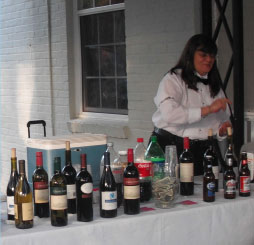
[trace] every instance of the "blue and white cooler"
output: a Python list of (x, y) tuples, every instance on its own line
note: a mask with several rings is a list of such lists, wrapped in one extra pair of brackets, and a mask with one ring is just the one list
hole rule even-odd
[(34, 171), (36, 167), (36, 152), (41, 151), (43, 154), (43, 163), (44, 169), (48, 172), (49, 180), (52, 176), (54, 171), (54, 157), (61, 157), (61, 167), (65, 166), (65, 153), (66, 141), (70, 141), (71, 151), (71, 157), (73, 166), (79, 171), (80, 167), (80, 154), (83, 153), (87, 154), (87, 164), (91, 166), (92, 175), (94, 184), (95, 187), (99, 186), (100, 178), (100, 164), (101, 158), (107, 147), (107, 139), (106, 135), (90, 134), (73, 134), (75, 135), (56, 136), (38, 139), (28, 139), (27, 146), (27, 158), (28, 180), (32, 184), (32, 176)]

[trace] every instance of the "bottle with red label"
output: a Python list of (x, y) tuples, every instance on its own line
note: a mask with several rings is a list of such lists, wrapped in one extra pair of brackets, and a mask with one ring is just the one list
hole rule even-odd
[(228, 152), (225, 159), (226, 161), (226, 170), (224, 174), (224, 198), (227, 199), (232, 199), (236, 198), (236, 175), (233, 169), (233, 160), (234, 162), (232, 151), (228, 151)]
[(128, 149), (128, 165), (125, 170), (124, 173), (124, 213), (127, 214), (138, 214), (140, 211), (140, 191), (139, 174), (138, 170), (135, 166), (134, 164), (133, 149)]
[(137, 144), (134, 151), (134, 163), (139, 172), (140, 188), (140, 200), (141, 202), (148, 201), (151, 199), (152, 193), (152, 178), (151, 174), (152, 168), (152, 162), (150, 161), (145, 160), (145, 155), (146, 149), (143, 142), (144, 142), (143, 138), (137, 138)]
[(247, 152), (242, 152), (241, 155), (241, 163), (239, 173), (239, 185), (240, 183), (239, 190), (239, 196), (243, 196), (245, 197), (250, 196), (251, 191), (250, 188), (250, 171), (248, 167), (247, 156)]
[(40, 218), (45, 217), (49, 217), (49, 194), (48, 179), (48, 175), (44, 168), (43, 167), (43, 157), (42, 152), (36, 152), (36, 168), (33, 174), (32, 181), (33, 179), (33, 185), (34, 205), (34, 215), (40, 217)]

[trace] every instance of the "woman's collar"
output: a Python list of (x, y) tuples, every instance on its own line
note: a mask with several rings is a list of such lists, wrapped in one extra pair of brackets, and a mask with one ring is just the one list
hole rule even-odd
[(208, 79), (208, 73), (205, 75), (201, 75), (196, 71), (194, 71), (194, 74), (200, 78), (203, 79)]

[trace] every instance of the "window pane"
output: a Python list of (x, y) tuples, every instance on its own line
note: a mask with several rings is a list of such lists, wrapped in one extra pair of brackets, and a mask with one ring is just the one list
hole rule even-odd
[(125, 42), (125, 20), (124, 11), (119, 11), (115, 13), (115, 42)]
[(128, 102), (127, 95), (127, 80), (125, 79), (118, 79), (117, 82), (117, 93), (118, 99), (117, 97), (118, 104), (118, 108), (121, 109), (127, 109)]
[(115, 80), (113, 79), (103, 79), (101, 80), (102, 98), (102, 107), (107, 108), (115, 108), (116, 106), (116, 95)]
[(114, 76), (115, 74), (115, 59), (114, 50), (114, 46), (102, 46), (101, 49), (100, 57), (101, 61), (101, 76)]
[(125, 45), (120, 45), (116, 46), (116, 58), (117, 72), (117, 76), (126, 76), (126, 49)]
[(99, 32), (100, 42), (101, 44), (112, 43), (114, 42), (113, 35), (114, 37), (113, 32), (114, 28), (113, 15), (112, 13), (107, 13), (103, 14), (100, 14), (99, 17)]
[(113, 4), (124, 3), (124, 0), (111, 0), (111, 4)]
[(108, 5), (109, 5), (109, 0), (95, 0), (95, 7), (103, 6)]
[(93, 0), (79, 0), (78, 3), (78, 10), (87, 9), (88, 8), (92, 8), (93, 6)]
[(99, 80), (97, 79), (87, 79), (86, 82), (86, 89), (85, 87), (86, 93), (86, 105), (89, 107), (100, 107), (100, 93)]
[(85, 76), (99, 76), (99, 65), (98, 52), (98, 48), (96, 47), (87, 47), (86, 49), (85, 47), (85, 52), (83, 54), (83, 65), (85, 72)]
[(81, 41), (82, 45), (86, 45), (97, 44), (98, 42), (98, 35), (97, 20), (97, 16), (95, 15), (91, 15), (89, 16), (84, 16), (80, 18), (81, 32)]

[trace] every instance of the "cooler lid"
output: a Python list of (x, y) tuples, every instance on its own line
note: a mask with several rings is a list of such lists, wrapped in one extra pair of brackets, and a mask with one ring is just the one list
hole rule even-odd
[(71, 148), (78, 147), (92, 146), (101, 145), (107, 144), (107, 137), (106, 135), (98, 134), (91, 134), (87, 133), (85, 134), (73, 134), (61, 136), (54, 136), (43, 138), (37, 139), (33, 139), (29, 138), (27, 141), (27, 147), (39, 149), (49, 150), (54, 149), (62, 149), (66, 147), (65, 141), (70, 141)]

